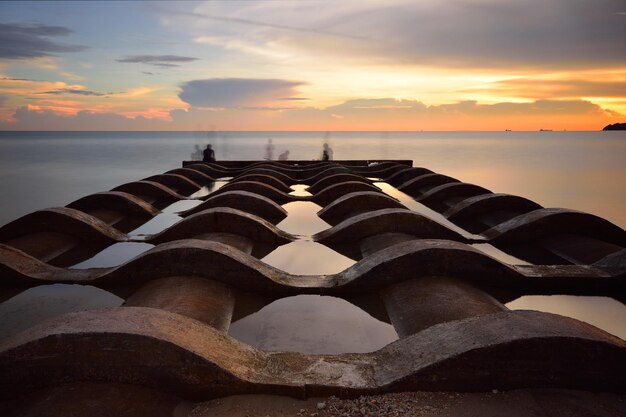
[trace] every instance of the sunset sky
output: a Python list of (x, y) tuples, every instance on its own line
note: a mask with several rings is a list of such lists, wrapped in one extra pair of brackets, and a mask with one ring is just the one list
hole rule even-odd
[(540, 129), (597, 130), (610, 123), (626, 122), (626, 17), (624, 0), (400, 0), (306, 1), (150, 2), (0, 2), (0, 130), (505, 130), (533, 130)]

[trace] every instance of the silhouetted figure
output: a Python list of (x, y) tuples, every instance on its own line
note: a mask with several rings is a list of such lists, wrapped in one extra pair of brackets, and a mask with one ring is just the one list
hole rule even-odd
[(265, 153), (265, 159), (268, 160), (273, 160), (273, 156), (274, 148), (275, 148), (272, 142), (272, 139), (270, 138), (266, 146)]
[(203, 152), (199, 145), (197, 144), (195, 145), (194, 146), (194, 150), (192, 154), (191, 155), (191, 160), (195, 161), (199, 161), (203, 159)]
[(328, 161), (333, 160), (333, 151), (327, 143), (324, 143), (323, 146), (322, 161)]
[(278, 156), (278, 160), (281, 161), (283, 161), (288, 160), (289, 152), (290, 154), (289, 150), (286, 150)]
[(208, 144), (204, 150), (203, 153), (203, 162), (215, 162), (215, 153), (210, 144)]

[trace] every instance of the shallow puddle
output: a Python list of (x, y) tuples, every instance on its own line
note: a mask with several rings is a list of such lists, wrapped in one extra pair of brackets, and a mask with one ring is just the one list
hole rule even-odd
[(54, 284), (35, 287), (28, 289), (0, 304), (0, 340), (10, 336), (53, 317), (70, 312), (120, 306), (124, 300), (108, 292), (92, 286)]
[(189, 198), (198, 198), (206, 196), (213, 192), (217, 191), (219, 189), (223, 186), (229, 182), (225, 179), (217, 180), (209, 184), (203, 186), (197, 191), (189, 196)]
[(278, 300), (266, 306), (257, 312), (233, 323), (230, 328), (229, 335), (259, 349), (270, 351), (287, 351), (322, 354), (333, 354), (350, 352), (358, 353), (375, 351), (398, 339), (397, 333), (390, 324), (377, 320), (361, 309), (345, 300), (329, 296), (299, 295)]
[(331, 227), (330, 225), (317, 216), (317, 212), (321, 210), (320, 206), (312, 202), (306, 201), (298, 201), (285, 204), (282, 207), (287, 211), (288, 215), (285, 219), (278, 224), (277, 227), (289, 233), (304, 236), (309, 236)]
[(387, 183), (383, 182), (377, 182), (373, 184), (388, 195), (397, 199), (405, 206), (409, 209), (418, 213), (443, 225), (449, 229), (454, 231), (465, 237), (480, 240), (484, 240), (483, 236), (473, 234), (463, 229), (451, 222), (441, 214), (414, 200), (413, 198)]
[(112, 267), (120, 265), (149, 250), (155, 246), (147, 243), (121, 242), (112, 245), (106, 248), (91, 258), (69, 267), (73, 269), (84, 269), (91, 268)]
[(168, 228), (178, 222), (183, 218), (176, 214), (170, 213), (161, 213), (156, 216), (138, 228), (128, 233), (128, 236), (133, 239), (143, 239), (147, 236), (155, 234), (160, 232)]
[(163, 213), (177, 214), (186, 210), (191, 209), (199, 205), (204, 201), (200, 200), (180, 200), (167, 207), (162, 210)]
[(595, 326), (621, 338), (626, 340), (626, 305), (612, 298), (606, 297), (576, 296), (564, 295), (542, 296), (544, 295), (534, 295), (530, 296), (524, 296), (506, 304), (507, 307), (513, 310), (535, 310), (557, 314), (577, 319)]
[(338, 273), (353, 265), (355, 261), (338, 253), (331, 249), (319, 243), (306, 240), (299, 240), (279, 247), (262, 259), (262, 261), (291, 274), (308, 275), (322, 275)]
[(303, 184), (296, 184), (289, 187), (294, 191), (289, 192), (290, 195), (299, 196), (312, 196), (312, 194), (305, 190), (309, 187), (308, 186)]

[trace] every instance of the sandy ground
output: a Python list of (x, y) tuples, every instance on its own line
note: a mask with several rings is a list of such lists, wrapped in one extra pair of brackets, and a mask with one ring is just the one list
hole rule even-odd
[(626, 396), (611, 394), (563, 390), (516, 390), (505, 392), (475, 393), (444, 393), (416, 392), (363, 397), (350, 400), (343, 400), (335, 398), (314, 398), (304, 401), (283, 397), (257, 395), (233, 396), (196, 405), (188, 415), (185, 410), (183, 414), (193, 417), (223, 416), (234, 417), (276, 417), (280, 416), (309, 417), (389, 416), (476, 417), (504, 416), (509, 417), (615, 417), (626, 416)]

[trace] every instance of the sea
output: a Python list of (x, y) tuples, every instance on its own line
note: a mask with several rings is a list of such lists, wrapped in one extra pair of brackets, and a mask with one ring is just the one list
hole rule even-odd
[[(211, 144), (218, 160), (245, 160), (276, 159), (287, 150), (290, 160), (320, 160), (324, 144), (328, 144), (335, 160), (354, 159), (374, 161), (385, 159), (409, 159), (417, 167), (423, 167), (496, 192), (523, 196), (544, 206), (574, 209), (600, 216), (626, 229), (626, 133), (617, 131), (395, 132), (336, 132), (314, 131), (303, 132), (237, 131), (165, 132), (7, 132), (0, 132), (0, 226), (41, 208), (63, 206), (83, 196), (180, 167), (183, 160), (195, 159), (207, 144)], [(329, 297), (299, 296), (292, 302), (280, 300), (231, 327), (231, 335), (252, 345), (269, 350), (289, 350), (329, 353), (376, 349), (394, 339), (395, 334), (388, 324), (379, 322), (345, 300)], [(69, 311), (120, 305), (124, 300), (102, 290), (77, 286), (52, 285), (28, 290), (0, 304), (0, 340), (49, 317)], [(507, 304), (511, 309), (533, 309), (571, 316), (593, 324), (626, 339), (626, 307), (615, 299), (603, 297), (526, 296)], [(293, 253), (280, 248), (263, 260), (295, 274), (320, 264), (303, 258), (294, 262)], [(291, 244), (313, 253), (315, 243), (304, 240)], [(302, 216), (310, 216), (309, 225), (315, 225), (315, 211), (305, 207)], [(340, 270), (350, 265), (351, 261), (337, 258), (334, 267)], [(303, 327), (294, 317), (307, 318), (310, 326)], [(331, 259), (332, 255), (321, 252), (318, 259)], [(331, 318), (342, 321), (333, 326)], [(363, 339), (362, 333), (369, 333), (368, 340)], [(137, 253), (146, 250), (136, 245)], [(118, 253), (131, 251), (120, 247)], [(336, 334), (345, 334), (343, 341)]]

